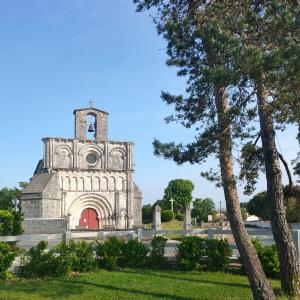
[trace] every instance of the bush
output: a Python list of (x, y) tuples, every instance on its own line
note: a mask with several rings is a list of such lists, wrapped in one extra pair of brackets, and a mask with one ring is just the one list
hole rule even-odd
[(143, 243), (138, 241), (137, 239), (132, 239), (134, 240), (130, 240), (125, 244), (123, 245), (122, 266), (132, 268), (138, 268), (143, 267), (146, 265), (147, 257), (149, 250)]
[(68, 243), (62, 242), (53, 250), (56, 253), (63, 259), (64, 259), (69, 266), (72, 271), (78, 272), (82, 273), (91, 271), (95, 268), (96, 264), (96, 260), (95, 260), (92, 248), (88, 243), (84, 241), (80, 241), (76, 242), (71, 239)]
[(33, 247), (27, 252), (23, 256), (21, 262), (20, 271), (20, 275), (24, 277), (30, 278), (35, 277), (42, 277), (46, 276), (55, 277), (67, 275), (70, 269), (69, 260), (63, 255), (57, 255), (54, 250), (47, 252), (46, 250), (48, 243), (45, 241), (40, 241), (37, 246)]
[(13, 231), (13, 214), (11, 211), (7, 210), (0, 210), (0, 236), (4, 236), (11, 235)]
[[(213, 271), (225, 271), (228, 267), (229, 263), (229, 259), (232, 253), (232, 249), (227, 240), (220, 240), (214, 239), (210, 240), (205, 238), (201, 238), (196, 236), (191, 236), (182, 238), (182, 243), (178, 247), (179, 265), (185, 269), (191, 270), (198, 269), (203, 265), (207, 265), (208, 270)], [(207, 261), (200, 259), (205, 256), (207, 257)]]
[(183, 221), (184, 219), (184, 215), (182, 213), (178, 212), (177, 212), (175, 216), (175, 219), (179, 221)]
[(206, 239), (195, 236), (187, 236), (182, 239), (181, 243), (178, 247), (178, 251), (179, 261), (180, 267), (181, 267), (188, 270), (199, 269), (201, 262), (201, 257), (206, 255)]
[(174, 212), (173, 214), (172, 210), (165, 210), (161, 211), (161, 221), (164, 222), (168, 222), (172, 221), (174, 217)]
[(153, 268), (162, 268), (166, 267), (167, 263), (167, 261), (165, 257), (164, 258), (165, 250), (165, 246), (167, 239), (161, 236), (156, 236), (158, 237), (154, 237), (151, 242), (152, 248), (149, 259), (149, 266)]
[(97, 243), (96, 246), (96, 252), (99, 258), (101, 266), (109, 270), (114, 270), (118, 269), (121, 264), (122, 257), (124, 245), (124, 241), (119, 239), (115, 237), (109, 237), (107, 240), (101, 243)]
[(278, 252), (276, 245), (267, 246), (263, 245), (261, 241), (257, 240), (252, 240), (252, 242), (257, 252), (259, 258), (263, 267), (266, 276), (276, 278), (279, 276), (280, 268)]
[(206, 241), (207, 245), (207, 255), (208, 259), (207, 264), (209, 270), (212, 271), (224, 271), (228, 269), (229, 263), (229, 259), (232, 254), (232, 249), (227, 240), (222, 240), (212, 239)]
[(9, 245), (3, 242), (0, 242), (0, 279), (6, 279), (7, 277), (7, 271), (8, 269), (11, 265), (16, 255), (11, 249)]

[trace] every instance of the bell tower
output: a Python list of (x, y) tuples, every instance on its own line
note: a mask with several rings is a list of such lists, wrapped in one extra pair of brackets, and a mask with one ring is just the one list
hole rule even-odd
[[(108, 113), (104, 111), (97, 109), (93, 107), (93, 101), (90, 101), (90, 107), (86, 108), (78, 109), (74, 110), (75, 120), (75, 139), (86, 140), (88, 132), (94, 132), (94, 139), (98, 141), (108, 141)], [(90, 116), (94, 117), (94, 122), (89, 122), (87, 118)]]

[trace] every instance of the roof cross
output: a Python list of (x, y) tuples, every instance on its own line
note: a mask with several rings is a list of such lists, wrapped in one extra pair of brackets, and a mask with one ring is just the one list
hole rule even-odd
[(91, 99), (90, 101), (89, 99), (90, 108), (93, 108), (93, 106), (95, 102), (95, 101)]

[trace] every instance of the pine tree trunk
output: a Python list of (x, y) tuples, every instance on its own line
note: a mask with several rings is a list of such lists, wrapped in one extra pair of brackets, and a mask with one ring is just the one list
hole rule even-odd
[(267, 101), (268, 93), (263, 85), (259, 84), (257, 87), (257, 92), (258, 106), (260, 121), (262, 145), (264, 154), (267, 184), (267, 195), (270, 206), (270, 212), (273, 235), (279, 252), (280, 266), (280, 272), (281, 286), (284, 293), (293, 296), (300, 297), (300, 270), (299, 259), (297, 255), (296, 247), (293, 241), (291, 232), (288, 225), (286, 217), (286, 210), (284, 202), (284, 197), (282, 183), (282, 176), (280, 166), (278, 153), (276, 148), (275, 133), (273, 126), (273, 121), (269, 105)]
[(275, 299), (274, 293), (265, 275), (258, 257), (243, 223), (234, 174), (233, 170), (232, 149), (232, 142), (230, 124), (227, 114), (228, 106), (228, 101), (225, 88), (215, 88), (215, 103), (217, 108), (218, 118), (218, 125), (220, 133), (219, 154), (223, 186), (228, 216), (232, 232), (238, 249), (249, 279), (254, 299), (263, 299), (270, 300)]

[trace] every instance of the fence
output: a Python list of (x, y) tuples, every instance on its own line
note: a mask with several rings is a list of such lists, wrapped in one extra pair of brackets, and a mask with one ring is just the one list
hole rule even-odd
[[(80, 239), (85, 239), (102, 240), (110, 236), (123, 237), (121, 238), (132, 239), (136, 238), (141, 241), (160, 235), (207, 235), (208, 239), (212, 239), (219, 235), (220, 235), (224, 238), (228, 235), (232, 235), (231, 230), (225, 229), (209, 228), (211, 229), (191, 229), (171, 230), (139, 229), (117, 230), (86, 231), (69, 231), (59, 234), (41, 234), (31, 235), (9, 236), (4, 236), (0, 237), (0, 241), (7, 242), (25, 243), (34, 245), (38, 242), (43, 240), (48, 241), (64, 241)], [(249, 236), (274, 243), (272, 231), (268, 229), (248, 229)], [(300, 258), (300, 230), (292, 230), (292, 234), (297, 250), (298, 255)]]

